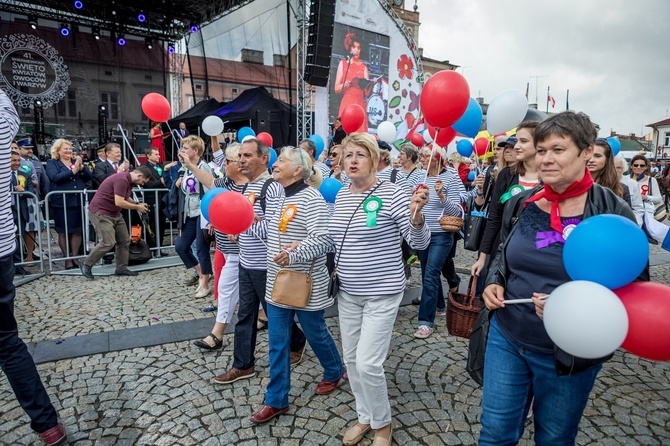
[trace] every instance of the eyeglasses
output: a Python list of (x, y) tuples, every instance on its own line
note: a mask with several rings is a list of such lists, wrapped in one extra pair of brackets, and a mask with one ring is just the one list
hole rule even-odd
[(646, 166), (646, 164), (632, 164), (632, 167), (643, 168), (647, 167)]
[(337, 157), (339, 154), (335, 152), (331, 152), (328, 156), (331, 158)]

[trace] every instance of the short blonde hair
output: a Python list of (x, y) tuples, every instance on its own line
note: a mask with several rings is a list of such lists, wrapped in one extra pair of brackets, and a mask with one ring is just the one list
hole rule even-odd
[(225, 150), (225, 158), (229, 160), (236, 161), (240, 160), (239, 159), (239, 153), (241, 145), (242, 144), (236, 143), (230, 143)]
[(204, 153), (205, 145), (204, 140), (196, 135), (190, 135), (182, 139), (182, 148), (186, 142), (192, 149), (197, 149), (198, 154), (200, 157)]
[(68, 140), (63, 138), (58, 138), (60, 139), (55, 140), (50, 150), (52, 159), (57, 160), (61, 159), (60, 158), (60, 149), (61, 151), (63, 145), (67, 144), (71, 147), (73, 146), (71, 141)]
[(350, 145), (355, 145), (363, 148), (369, 152), (372, 164), (372, 172), (375, 172), (380, 158), (380, 150), (376, 140), (370, 133), (352, 133), (345, 138), (342, 142), (342, 148), (344, 153)]

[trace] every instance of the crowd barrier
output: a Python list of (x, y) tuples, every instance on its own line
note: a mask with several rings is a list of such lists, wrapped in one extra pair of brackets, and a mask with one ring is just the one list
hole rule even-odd
[[(44, 274), (44, 267), (41, 260), (44, 250), (42, 249), (43, 245), (42, 233), (45, 225), (40, 208), (40, 202), (38, 198), (34, 193), (25, 191), (23, 192), (11, 191), (12, 209), (14, 220), (17, 225), (17, 250), (15, 256), (15, 265), (20, 267), (27, 268), (27, 272), (32, 273), (38, 272), (33, 268), (38, 268), (40, 274)], [(31, 261), (27, 261), (28, 249), (37, 250), (36, 254), (38, 258)], [(26, 224), (31, 224), (35, 226), (35, 231), (26, 231)], [(34, 211), (32, 214), (26, 210), (30, 205)]]

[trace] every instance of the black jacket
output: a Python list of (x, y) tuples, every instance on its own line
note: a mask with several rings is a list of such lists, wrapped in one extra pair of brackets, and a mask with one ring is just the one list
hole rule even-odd
[[(522, 192), (513, 197), (505, 204), (500, 235), (502, 242), (499, 247), (497, 254), (490, 267), (485, 286), (496, 284), (506, 287), (506, 281), (509, 274), (505, 255), (508, 242), (524, 209), (523, 205), (526, 199), (543, 189), (541, 185), (533, 189)], [(615, 195), (612, 191), (595, 183), (588, 193), (584, 213), (584, 219), (601, 214), (614, 214), (623, 216), (636, 223), (635, 216), (627, 203)], [(648, 264), (637, 280), (646, 281), (650, 280)]]
[(101, 160), (95, 163), (95, 167), (92, 173), (93, 181), (92, 187), (96, 189), (99, 188), (100, 184), (108, 177), (116, 173), (112, 164), (108, 161), (103, 161)]
[(500, 171), (493, 187), (488, 210), (488, 218), (485, 230), (481, 240), (480, 251), (486, 254), (494, 254), (501, 240), (503, 240), (502, 236), (498, 239), (503, 219), (503, 211), (507, 206), (507, 202), (504, 204), (499, 203), (501, 196), (513, 185), (518, 183), (518, 175), (512, 173), (508, 166)]
[[(166, 189), (166, 187), (161, 180), (162, 177), (158, 174), (155, 167), (151, 163), (147, 162), (142, 164), (142, 166), (146, 166), (151, 172), (151, 180), (141, 187), (145, 189)], [(144, 199), (146, 203), (150, 204), (161, 203), (162, 198), (165, 194), (165, 192), (158, 192), (158, 201), (155, 200), (156, 194), (155, 192), (148, 192), (144, 194)]]

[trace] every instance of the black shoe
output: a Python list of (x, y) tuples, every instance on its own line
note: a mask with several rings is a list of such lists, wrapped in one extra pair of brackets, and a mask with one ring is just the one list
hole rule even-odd
[(191, 278), (184, 281), (184, 285), (188, 286), (192, 286), (196, 285), (199, 281), (199, 277), (197, 276), (192, 276)]
[(16, 267), (15, 270), (15, 275), (23, 276), (28, 275), (28, 272), (22, 267)]
[(412, 300), (412, 304), (415, 305), (420, 305), (421, 301), (421, 297), (417, 297)]
[(82, 262), (81, 261), (79, 266), (82, 274), (82, 275), (87, 278), (94, 281), (94, 277), (91, 270), (91, 267), (86, 265)]
[(129, 270), (130, 269), (124, 269), (126, 270), (117, 271), (116, 270), (115, 275), (120, 276), (138, 276), (139, 274), (138, 272)]
[(210, 304), (209, 306), (202, 308), (202, 311), (207, 313), (208, 312), (213, 312), (218, 311), (218, 307)]
[(103, 259), (103, 264), (108, 265), (113, 263), (114, 261), (114, 255), (104, 255), (102, 261)]

